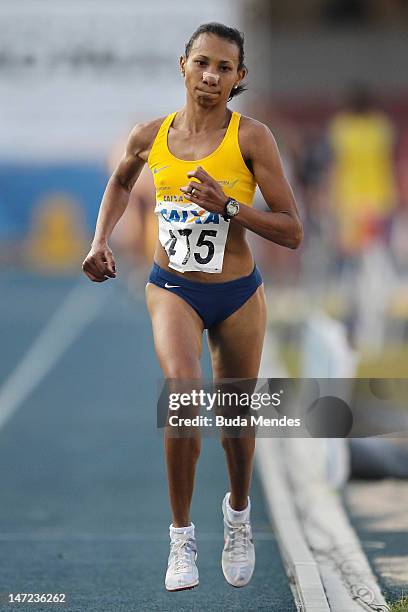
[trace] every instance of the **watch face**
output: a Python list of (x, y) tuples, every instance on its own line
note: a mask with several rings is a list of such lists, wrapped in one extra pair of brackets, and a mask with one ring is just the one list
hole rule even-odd
[(239, 211), (239, 204), (235, 201), (230, 201), (227, 205), (227, 213), (232, 216), (236, 215)]

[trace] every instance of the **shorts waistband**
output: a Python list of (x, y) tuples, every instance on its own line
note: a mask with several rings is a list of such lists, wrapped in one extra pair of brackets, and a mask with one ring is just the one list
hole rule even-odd
[(152, 272), (163, 279), (166, 282), (176, 284), (182, 287), (191, 288), (204, 291), (218, 291), (216, 290), (224, 291), (228, 289), (238, 288), (240, 285), (244, 286), (255, 278), (259, 281), (262, 281), (260, 272), (255, 263), (252, 272), (248, 275), (229, 281), (218, 283), (197, 282), (185, 279), (180, 276), (173, 274), (162, 268), (155, 262), (153, 264)]

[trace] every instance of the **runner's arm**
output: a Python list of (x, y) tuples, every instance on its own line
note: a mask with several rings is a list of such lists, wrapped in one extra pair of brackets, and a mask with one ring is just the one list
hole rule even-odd
[[(240, 224), (244, 227), (267, 239), (280, 245), (295, 249), (300, 246), (303, 236), (303, 230), (293, 193), (284, 174), (281, 160), (275, 140), (270, 131), (264, 124), (251, 119), (251, 125), (246, 127), (244, 139), (244, 149), (251, 162), (255, 179), (271, 212), (257, 210), (241, 204), (238, 215), (234, 216), (231, 222)], [(200, 205), (207, 210), (223, 214), (226, 197), (221, 187), (202, 167), (198, 166), (195, 170), (186, 174), (190, 179), (197, 178), (201, 183), (191, 181), (181, 188), (185, 198)], [(197, 190), (192, 192), (193, 188)]]
[(107, 242), (114, 228), (127, 207), (130, 193), (137, 179), (141, 172), (145, 162), (140, 156), (144, 148), (144, 143), (143, 124), (139, 124), (134, 127), (129, 137), (125, 153), (109, 180), (103, 196), (98, 215), (94, 239), (92, 244)]
[(234, 219), (243, 226), (265, 238), (280, 245), (295, 249), (300, 246), (303, 236), (303, 229), (292, 190), (284, 174), (283, 167), (276, 142), (269, 128), (260, 122), (256, 122), (251, 126), (250, 135), (250, 157), (255, 178), (267, 205), (272, 212), (256, 210), (246, 206), (241, 206), (238, 214)]
[(91, 249), (82, 265), (83, 272), (94, 282), (103, 282), (109, 278), (116, 278), (115, 264), (112, 252), (107, 242), (114, 228), (128, 205), (130, 193), (146, 161), (142, 157), (146, 148), (147, 131), (144, 124), (138, 124), (133, 129), (129, 137), (125, 153), (108, 182), (102, 199), (98, 215), (94, 237), (92, 243)]

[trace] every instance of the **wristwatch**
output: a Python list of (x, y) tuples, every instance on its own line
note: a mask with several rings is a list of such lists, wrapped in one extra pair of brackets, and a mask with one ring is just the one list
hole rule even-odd
[(231, 218), (235, 216), (239, 213), (240, 207), (239, 203), (234, 199), (230, 197), (226, 200), (224, 207), (224, 211), (223, 218), (227, 221)]

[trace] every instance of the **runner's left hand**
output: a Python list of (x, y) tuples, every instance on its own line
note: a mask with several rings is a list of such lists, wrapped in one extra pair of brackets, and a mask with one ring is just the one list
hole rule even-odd
[[(227, 198), (218, 182), (213, 179), (200, 165), (195, 170), (187, 173), (187, 177), (199, 179), (196, 181), (190, 181), (188, 185), (180, 188), (186, 199), (197, 204), (201, 207), (208, 211), (223, 214), (224, 212), (224, 206)], [(194, 193), (191, 192), (194, 188)]]

